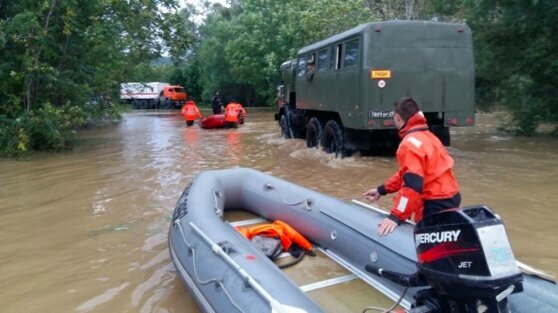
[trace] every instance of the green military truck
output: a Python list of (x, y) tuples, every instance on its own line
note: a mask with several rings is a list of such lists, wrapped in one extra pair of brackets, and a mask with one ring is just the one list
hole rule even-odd
[(464, 24), (444, 23), (425, 21), (390, 21), (364, 24), (298, 50), (298, 58), (284, 62), (281, 66), (282, 85), (278, 89), (276, 121), (278, 120), (284, 138), (304, 138), (308, 147), (317, 147), (321, 145), (326, 152), (345, 156), (356, 150), (371, 151), (387, 148), (394, 151), (400, 141), (392, 118), (393, 103), (402, 96), (411, 96), (418, 100), (432, 130), (446, 146), (450, 144), (449, 126), (474, 126), (474, 62), (471, 29)]

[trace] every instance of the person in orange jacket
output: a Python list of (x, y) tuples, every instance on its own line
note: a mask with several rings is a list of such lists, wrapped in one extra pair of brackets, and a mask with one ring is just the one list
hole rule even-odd
[(429, 215), (446, 209), (457, 208), (461, 202), (461, 197), (458, 184), (452, 170), (454, 161), (438, 138), (430, 131), (427, 122), (416, 101), (410, 97), (404, 97), (394, 102), (394, 118), (395, 124), (399, 131), (401, 142), (396, 154), (399, 165), (399, 170), (378, 187), (367, 191), (363, 194), (369, 201), (377, 201), (381, 196), (391, 193), (398, 192), (389, 216), (380, 223), (378, 230), (378, 235), (386, 235), (394, 231), (397, 226), (410, 217), (414, 212), (414, 220), (417, 222), (421, 220), (423, 215)]
[(238, 123), (243, 124), (244, 122), (244, 118), (246, 114), (246, 111), (241, 104), (234, 101), (231, 101), (225, 108), (225, 123), (226, 121), (225, 127), (237, 127)]
[(194, 121), (197, 119), (202, 117), (202, 115), (194, 101), (190, 100), (186, 102), (186, 103), (182, 109), (181, 112), (186, 123), (189, 126), (193, 125)]

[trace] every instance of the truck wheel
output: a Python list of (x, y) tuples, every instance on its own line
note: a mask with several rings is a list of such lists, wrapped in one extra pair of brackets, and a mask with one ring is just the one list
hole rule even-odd
[(291, 132), (289, 127), (287, 118), (285, 114), (282, 114), (280, 120), (281, 136), (286, 139), (291, 139), (292, 137)]
[(340, 156), (342, 157), (349, 156), (345, 147), (345, 140), (343, 130), (337, 121), (333, 120), (329, 120), (325, 125), (323, 137), (322, 142), (323, 150), (327, 153), (335, 153), (335, 157)]
[(436, 135), (441, 142), (444, 146), (450, 146), (451, 140), (450, 141), (450, 136), (449, 127), (447, 127), (440, 125), (432, 125), (431, 128), (431, 132)]
[(165, 109), (172, 109), (174, 107), (174, 103), (173, 101), (169, 99), (170, 100), (166, 100), (165, 105)]
[(131, 104), (132, 104), (132, 108), (135, 109), (139, 109), (140, 107), (140, 105), (138, 100), (133, 100)]
[(142, 109), (146, 109), (150, 108), (148, 106), (148, 101), (146, 100), (140, 100), (139, 105), (140, 108)]
[(320, 122), (317, 117), (313, 117), (308, 121), (307, 125), (306, 134), (306, 146), (309, 148), (318, 147), (319, 144), (322, 138), (322, 127)]

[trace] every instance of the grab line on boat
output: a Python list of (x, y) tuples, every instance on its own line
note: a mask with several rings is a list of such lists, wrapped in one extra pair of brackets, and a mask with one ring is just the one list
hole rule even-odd
[[(384, 284), (380, 281), (368, 275), (339, 256), (333, 252), (325, 248), (318, 247), (318, 249), (340, 265), (342, 266), (357, 276), (365, 282), (373, 287), (394, 301), (396, 301), (399, 299), (400, 295), (393, 290), (389, 288)], [(411, 309), (411, 304), (407, 299), (403, 299), (400, 304), (406, 309)]]
[(197, 235), (201, 237), (207, 244), (211, 246), (212, 251), (220, 257), (236, 271), (256, 292), (268, 302), (273, 312), (282, 313), (307, 313), (305, 310), (287, 305), (281, 303), (270, 294), (251, 276), (222, 249), (218, 244), (214, 242), (200, 229), (192, 222), (189, 222), (189, 224)]
[(171, 244), (169, 247), (170, 256), (171, 255), (178, 271), (181, 273), (181, 276), (188, 286), (196, 296), (198, 303), (204, 310), (204, 312), (212, 313), (216, 313), (211, 306), (206, 298), (186, 271), (183, 266), (178, 259), (174, 250), (174, 248)]
[(223, 284), (222, 279), (212, 278), (204, 281), (200, 279), (199, 275), (196, 268), (196, 253), (195, 255), (196, 250), (194, 246), (190, 245), (186, 239), (182, 226), (178, 218), (174, 223), (178, 226), (183, 240), (186, 245), (192, 252), (192, 259), (193, 271), (196, 279), (198, 283), (202, 285), (206, 285), (210, 283), (216, 283), (224, 292), (226, 296), (234, 307), (239, 311), (245, 313), (236, 302), (232, 298), (226, 289), (226, 286)]
[(280, 201), (284, 204), (288, 206), (295, 206), (299, 205), (304, 204), (306, 209), (308, 210), (312, 204), (312, 200), (307, 198), (297, 202), (289, 202), (285, 200), (281, 197), (281, 195), (275, 186), (274, 186), (270, 183), (266, 183), (264, 186), (264, 190), (267, 191), (274, 190), (277, 194)]
[(354, 274), (349, 274), (337, 277), (316, 282), (304, 285), (299, 287), (302, 291), (307, 292), (327, 287), (339, 284), (346, 282), (351, 281), (358, 278), (358, 276)]

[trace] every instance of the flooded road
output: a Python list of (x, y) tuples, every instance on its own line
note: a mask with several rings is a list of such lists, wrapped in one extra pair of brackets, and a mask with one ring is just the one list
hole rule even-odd
[[(272, 111), (250, 111), (245, 126), (230, 130), (203, 130), (196, 125), (188, 128), (176, 112), (136, 112), (127, 114), (120, 126), (82, 132), (74, 151), (64, 154), (39, 154), (26, 161), (0, 160), (0, 290), (1, 312), (198, 312), (196, 305), (176, 276), (168, 254), (167, 235), (171, 215), (179, 195), (195, 174), (203, 170), (241, 166), (251, 167), (345, 200), (359, 199), (362, 192), (379, 184), (397, 168), (396, 159), (387, 157), (353, 157), (341, 160), (314, 149), (306, 149), (303, 140), (282, 140)], [(476, 127), (453, 130), (453, 145), (450, 151), (456, 161), (455, 172), (461, 186), (463, 205), (486, 204), (503, 217), (517, 259), (557, 276), (558, 269), (558, 140), (546, 138), (518, 138), (499, 133), (496, 129), (501, 123), (500, 116), (479, 114)], [(384, 209), (389, 209), (392, 198), (386, 197), (377, 204)]]

